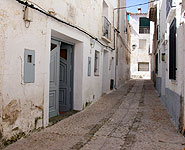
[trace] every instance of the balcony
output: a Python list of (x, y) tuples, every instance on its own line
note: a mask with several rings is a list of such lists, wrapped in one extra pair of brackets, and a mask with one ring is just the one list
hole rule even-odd
[(106, 40), (106, 41), (110, 43), (111, 41), (111, 24), (105, 16), (103, 16), (103, 37), (102, 38)]
[(150, 34), (150, 28), (148, 27), (140, 27), (139, 30), (139, 34)]
[(150, 32), (150, 20), (148, 18), (144, 17), (140, 17), (139, 20), (139, 34), (149, 34)]

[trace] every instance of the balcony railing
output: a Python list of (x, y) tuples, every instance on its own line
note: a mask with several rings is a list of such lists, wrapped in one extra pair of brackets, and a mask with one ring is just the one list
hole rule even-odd
[(172, 6), (172, 4), (173, 0), (166, 0), (166, 17), (168, 17), (169, 12)]
[(142, 34), (150, 34), (150, 27), (140, 27), (139, 29), (139, 33)]
[(103, 36), (110, 40), (111, 40), (111, 24), (105, 16), (103, 16)]

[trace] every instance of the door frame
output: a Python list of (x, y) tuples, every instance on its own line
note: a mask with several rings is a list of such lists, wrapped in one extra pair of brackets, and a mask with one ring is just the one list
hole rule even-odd
[[(50, 79), (50, 75), (49, 78), (49, 114), (48, 112), (49, 118), (51, 118), (58, 115), (59, 114), (59, 100), (58, 102), (59, 96), (59, 69), (58, 71), (59, 63), (58, 61), (60, 56), (59, 53), (59, 51), (58, 46), (60, 45), (59, 42), (52, 39), (51, 38), (50, 44), (53, 43), (57, 45), (57, 49), (56, 53), (57, 51), (56, 55), (57, 53), (56, 58), (57, 56), (56, 60), (57, 58), (56, 66), (57, 68), (55, 72), (57, 76), (56, 77), (57, 83), (56, 87), (57, 85), (56, 89), (57, 87), (56, 91), (56, 95), (55, 102), (56, 102), (55, 104), (57, 108), (56, 109), (56, 111), (50, 111), (50, 94), (52, 86), (51, 87)], [(49, 68), (50, 68), (49, 71), (49, 76), (51, 73), (51, 69), (50, 67), (52, 66), (50, 66), (51, 62), (51, 44), (50, 47), (50, 57)]]
[[(61, 39), (51, 36), (51, 38), (50, 45), (52, 40), (59, 42), (61, 42), (61, 44), (64, 43), (72, 46), (71, 61), (71, 66), (70, 75), (71, 73), (70, 82), (70, 87), (71, 89), (70, 96), (71, 110), (75, 109), (74, 108), (74, 48), (75, 44)], [(58, 93), (58, 103), (59, 101), (59, 91)], [(49, 93), (50, 91), (50, 83), (49, 84)], [(49, 75), (50, 73), (50, 68), (49, 70)], [(58, 110), (58, 115), (59, 113), (59, 108)], [(49, 65), (50, 67), (50, 62)], [(60, 68), (59, 71), (60, 73)], [(50, 80), (48, 81), (50, 82)]]
[(105, 49), (104, 48), (103, 57), (103, 73), (102, 78), (103, 76), (102, 84), (103, 82), (102, 87), (102, 93), (105, 94), (109, 91), (109, 76), (108, 78), (109, 74), (108, 76), (109, 67), (110, 63), (109, 65), (109, 55), (107, 50)]

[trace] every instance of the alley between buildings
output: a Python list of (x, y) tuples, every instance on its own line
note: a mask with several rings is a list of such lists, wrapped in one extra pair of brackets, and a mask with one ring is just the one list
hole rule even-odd
[(68, 118), (63, 120), (56, 124), (30, 136), (15, 143), (5, 148), (5, 150), (66, 150), (70, 149), (77, 150), (115, 150), (119, 149), (124, 150), (130, 149), (135, 150), (147, 150), (151, 149), (164, 150), (181, 150), (185, 148), (185, 144), (184, 137), (177, 132), (165, 108), (162, 104), (153, 86), (152, 80), (131, 80), (121, 88), (109, 94), (104, 96), (99, 100), (84, 110)]

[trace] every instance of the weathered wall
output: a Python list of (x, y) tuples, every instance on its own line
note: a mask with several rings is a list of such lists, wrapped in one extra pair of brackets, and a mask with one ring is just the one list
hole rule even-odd
[(155, 87), (156, 85), (156, 90), (157, 90), (159, 95), (161, 96), (161, 86), (162, 82), (161, 84), (162, 80), (161, 77), (157, 77), (156, 79), (156, 83)]
[[(3, 62), (1, 62), (2, 67), (1, 82), (2, 94), (1, 98), (2, 102), (2, 120), (1, 124), (3, 129), (3, 135), (8, 138), (12, 137), (12, 133), (17, 134), (21, 134), (24, 132), (29, 132), (29, 130), (43, 126), (43, 117), (44, 91), (44, 79), (45, 67), (44, 60), (46, 53), (45, 49), (47, 49), (45, 40), (47, 35), (45, 33), (47, 25), (46, 18), (43, 18), (42, 15), (33, 12), (34, 22), (28, 30), (25, 26), (23, 19), (23, 7), (14, 1), (9, 0), (5, 2), (1, 2), (0, 6), (1, 18), (1, 24), (4, 29), (0, 30), (2, 37), (0, 41), (4, 43), (4, 47), (0, 49), (1, 53), (5, 53), (4, 54)], [(25, 84), (23, 81), (24, 73), (23, 75), (24, 63), (24, 48), (28, 49), (35, 50), (36, 55), (35, 78), (35, 83), (31, 84)], [(6, 10), (7, 6), (13, 9)]]
[[(116, 88), (118, 88), (122, 86), (126, 81), (130, 79), (130, 32), (128, 32), (130, 27), (129, 27), (126, 13), (126, 9), (119, 9), (121, 10), (117, 10), (119, 14), (118, 27), (117, 27), (120, 32), (117, 37), (117, 50), (116, 57), (117, 55), (116, 66)], [(126, 6), (126, 1), (120, 1), (120, 3), (119, 7), (123, 7)]]
[[(184, 41), (182, 40), (183, 38), (183, 30), (180, 23), (181, 21), (181, 17), (180, 19), (181, 13), (181, 6), (177, 5), (177, 7), (174, 12), (175, 13), (171, 12), (167, 19), (167, 37), (169, 37), (169, 28), (174, 17), (176, 17), (177, 21), (177, 28), (176, 51), (176, 69), (177, 67), (176, 74), (176, 80), (171, 80), (168, 78), (169, 74), (169, 69), (167, 70), (166, 75), (166, 88), (168, 88), (175, 93), (177, 93), (175, 94), (180, 96), (178, 97), (182, 97), (184, 96), (184, 92), (183, 90), (184, 86), (184, 82), (182, 82), (184, 75), (183, 65), (181, 65), (185, 63), (182, 63), (184, 59), (183, 44)], [(173, 100), (175, 104), (174, 104), (170, 106), (177, 106), (176, 108), (178, 109), (174, 110), (173, 109), (173, 107), (167, 107), (169, 110), (169, 112), (173, 111), (173, 113), (177, 114), (175, 115), (177, 119), (180, 118), (180, 110), (182, 106), (180, 104), (180, 98), (174, 98)], [(168, 42), (166, 46), (167, 48), (167, 53), (166, 51), (167, 57), (167, 65), (169, 68), (169, 42)], [(174, 120), (176, 126), (179, 127), (179, 119), (178, 121)], [(170, 102), (170, 98), (168, 98), (167, 101), (171, 104)], [(174, 115), (172, 115), (172, 118), (174, 118)], [(176, 2), (179, 3), (180, 3), (180, 1)], [(169, 39), (167, 40), (169, 41)], [(166, 94), (167, 96), (167, 93)]]
[[(184, 100), (182, 100), (184, 96), (184, 48), (183, 44), (184, 38), (184, 33), (182, 23), (181, 12), (182, 14), (181, 5), (179, 5), (181, 1), (181, 0), (174, 1), (173, 5), (176, 6), (171, 9), (167, 17), (166, 14), (166, 1), (162, 1), (157, 2), (157, 9), (158, 7), (157, 16), (157, 21), (156, 26), (159, 25), (159, 39), (157, 42), (156, 50), (154, 52), (154, 58), (157, 53), (159, 57), (158, 69), (158, 73), (156, 74), (155, 74), (157, 78), (156, 83), (156, 87), (160, 94), (161, 94), (161, 98), (166, 107), (174, 122), (177, 128), (182, 128), (183, 124), (184, 110)], [(177, 26), (176, 47), (176, 78), (175, 80), (169, 79), (169, 29), (172, 22), (175, 17), (177, 20)], [(162, 53), (166, 54), (165, 55), (165, 59), (164, 61), (160, 60), (162, 59)], [(161, 78), (161, 83), (159, 86), (159, 78)]]
[[(0, 1), (0, 84), (0, 129), (5, 139), (11, 139), (13, 135), (22, 135), (26, 134), (32, 130), (40, 127), (44, 127), (48, 125), (49, 116), (49, 97), (50, 47), (51, 37), (54, 37), (64, 41), (74, 44), (74, 89), (73, 93), (75, 110), (82, 110), (86, 103), (87, 102), (93, 102), (99, 98), (102, 94), (103, 70), (103, 62), (104, 48), (96, 41), (93, 49), (90, 44), (90, 37), (82, 33), (75, 29), (60, 23), (34, 10), (30, 11), (33, 19), (28, 28), (25, 27), (25, 23), (23, 19), (23, 6), (15, 1), (9, 0), (5, 1)], [(92, 35), (101, 39), (102, 35), (102, 7), (103, 1), (91, 0), (86, 1), (82, 0), (78, 1), (73, 0), (71, 1), (64, 0), (60, 1), (49, 0), (43, 3), (41, 0), (34, 0), (32, 1), (48, 11), (49, 10), (55, 12), (57, 17), (65, 21), (80, 27)], [(24, 77), (24, 49), (35, 50), (35, 82), (25, 84), (23, 79)], [(115, 51), (111, 51), (110, 49), (105, 49), (108, 53), (108, 65), (109, 67), (107, 71), (108, 74), (106, 78), (108, 87), (110, 87), (110, 79), (115, 79)], [(94, 76), (94, 60), (95, 50), (100, 51), (100, 61), (99, 68), (100, 72), (99, 76)], [(117, 1), (112, 1), (106, 0), (109, 7), (109, 13), (108, 18), (111, 23), (113, 22), (113, 7), (117, 7)], [(88, 57), (92, 57), (91, 76), (88, 76)], [(111, 33), (111, 42), (109, 45), (113, 47), (113, 27)], [(122, 78), (125, 75), (126, 69), (121, 74)], [(110, 88), (106, 91), (110, 93)], [(124, 46), (122, 45), (117, 47), (120, 48)], [(104, 44), (107, 44), (103, 41)]]
[(171, 117), (175, 124), (176, 128), (179, 128), (179, 124), (180, 112), (180, 95), (179, 95), (175, 92), (167, 88), (166, 89), (166, 98), (167, 99), (163, 100), (163, 102), (165, 105), (168, 111), (171, 116)]

